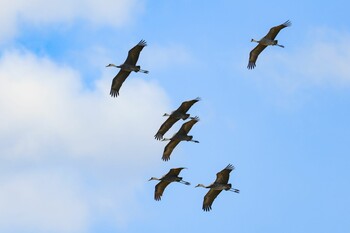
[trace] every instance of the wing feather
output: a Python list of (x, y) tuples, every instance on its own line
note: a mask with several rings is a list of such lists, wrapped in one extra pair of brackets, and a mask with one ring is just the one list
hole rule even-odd
[(217, 178), (216, 177), (215, 183), (226, 184), (228, 183), (229, 177), (230, 172), (234, 169), (234, 166), (230, 164), (228, 166), (216, 174)]
[(207, 193), (204, 198), (202, 209), (205, 211), (210, 211), (212, 208), (212, 204), (215, 199), (220, 193), (223, 190), (218, 190), (210, 189)]
[(264, 38), (271, 40), (274, 40), (277, 35), (280, 31), (282, 29), (286, 27), (287, 27), (291, 26), (291, 22), (288, 20), (282, 24), (279, 25), (271, 28), (267, 34)]
[(171, 176), (169, 175), (174, 176), (178, 176), (182, 169), (186, 169), (183, 167), (179, 167), (181, 168), (174, 168), (170, 169), (170, 170), (166, 175), (166, 176), (168, 175)]
[(179, 133), (184, 134), (188, 134), (191, 129), (195, 123), (196, 124), (199, 120), (199, 119), (200, 118), (196, 117), (194, 118), (189, 121), (188, 121), (182, 125), (178, 132)]
[(162, 181), (158, 183), (155, 187), (154, 199), (157, 201), (160, 201), (161, 200), (161, 196), (162, 196), (165, 189), (165, 188), (171, 183), (166, 181)]
[(247, 68), (250, 69), (254, 69), (256, 65), (256, 61), (260, 53), (267, 47), (266, 45), (258, 44), (250, 53), (249, 58), (249, 62)]
[(166, 161), (170, 160), (170, 156), (175, 147), (179, 144), (180, 140), (174, 139), (176, 140), (170, 140), (170, 142), (165, 146), (162, 158), (162, 160)]
[(178, 119), (172, 116), (169, 116), (167, 120), (161, 125), (158, 131), (154, 137), (155, 137), (155, 139), (159, 140), (163, 138), (164, 134), (180, 119)]
[(142, 50), (147, 44), (145, 40), (141, 40), (138, 44), (131, 49), (129, 50), (127, 59), (126, 59), (124, 63), (132, 65), (136, 65), (137, 61), (138, 61), (139, 55)]
[(185, 113), (191, 108), (193, 104), (199, 101), (200, 101), (200, 97), (196, 97), (198, 98), (192, 100), (186, 101), (183, 102), (176, 111), (181, 111), (179, 112)]
[(129, 75), (130, 73), (130, 71), (120, 70), (116, 76), (114, 78), (112, 82), (110, 94), (113, 97), (117, 97), (119, 95), (119, 91), (123, 83)]

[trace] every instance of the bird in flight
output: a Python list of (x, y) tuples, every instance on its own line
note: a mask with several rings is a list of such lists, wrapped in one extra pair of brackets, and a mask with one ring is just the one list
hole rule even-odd
[(113, 79), (111, 87), (110, 94), (112, 97), (116, 97), (119, 95), (119, 91), (123, 83), (132, 71), (137, 72), (148, 73), (150, 72), (146, 70), (142, 70), (139, 65), (136, 65), (137, 62), (141, 51), (147, 45), (146, 41), (142, 40), (138, 43), (138, 44), (131, 49), (129, 50), (128, 55), (126, 59), (123, 64), (119, 65), (111, 64), (109, 64), (105, 67), (113, 67), (120, 68), (120, 70), (117, 75)]
[(170, 156), (175, 147), (182, 141), (191, 141), (197, 143), (199, 143), (199, 141), (195, 140), (193, 140), (193, 136), (189, 135), (188, 134), (191, 129), (195, 123), (196, 124), (199, 120), (199, 118), (198, 117), (194, 117), (194, 118), (189, 121), (188, 121), (182, 125), (178, 132), (172, 137), (168, 139), (167, 138), (163, 138), (162, 141), (171, 141), (165, 146), (162, 158), (162, 160), (166, 161), (170, 160)]
[(196, 98), (188, 101), (184, 101), (175, 111), (171, 112), (171, 114), (166, 113), (162, 116), (168, 116), (167, 120), (163, 123), (157, 132), (154, 137), (158, 140), (161, 140), (166, 132), (180, 119), (185, 120), (189, 118), (191, 114), (187, 114), (187, 112), (192, 106), (194, 104), (200, 100), (200, 98), (198, 97)]
[(158, 180), (160, 181), (155, 187), (154, 199), (157, 201), (160, 201), (162, 196), (165, 189), (170, 183), (174, 182), (178, 182), (186, 185), (190, 185), (190, 183), (186, 181), (185, 181), (182, 179), (183, 178), (178, 176), (182, 169), (187, 169), (183, 167), (179, 167), (181, 168), (173, 168), (166, 174), (160, 178), (152, 177), (148, 180)]
[(212, 204), (215, 199), (220, 193), (222, 190), (236, 192), (234, 193), (239, 193), (239, 190), (237, 189), (232, 188), (232, 184), (228, 183), (230, 171), (234, 170), (234, 166), (230, 164), (227, 166), (222, 170), (216, 174), (216, 180), (211, 184), (207, 186), (203, 185), (204, 184), (199, 184), (194, 187), (199, 187), (208, 188), (210, 189), (207, 193), (204, 198), (202, 209), (205, 211), (210, 211), (212, 208)]
[(259, 40), (251, 39), (251, 42), (256, 42), (259, 44), (252, 50), (251, 51), (249, 57), (249, 62), (247, 68), (250, 69), (254, 69), (256, 65), (256, 61), (260, 53), (268, 46), (274, 46), (276, 45), (283, 48), (285, 46), (278, 44), (278, 40), (275, 40), (275, 38), (280, 31), (283, 28), (291, 26), (291, 23), (288, 19), (287, 21), (280, 25), (271, 28), (267, 34), (261, 39)]

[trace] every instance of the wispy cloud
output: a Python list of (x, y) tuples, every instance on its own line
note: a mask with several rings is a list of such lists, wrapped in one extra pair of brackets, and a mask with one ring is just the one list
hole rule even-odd
[(51, 1), (39, 0), (20, 0), (16, 1), (6, 0), (0, 1), (0, 41), (11, 38), (19, 32), (18, 28), (19, 24), (24, 22), (29, 25), (47, 25), (51, 23), (72, 23), (72, 20), (85, 20), (91, 24), (100, 25), (107, 25), (115, 27), (119, 27), (129, 22), (135, 14), (142, 11), (143, 7), (143, 0), (107, 0), (102, 3), (100, 1), (92, 0), (84, 1), (80, 0), (76, 1), (62, 0), (63, 1), (55, 0)]
[(51, 172), (17, 172), (19, 173), (3, 176), (0, 182), (0, 230), (6, 232), (20, 232), (24, 229), (30, 229), (36, 232), (80, 232), (85, 230), (89, 220), (89, 207), (78, 186), (73, 182), (71, 177), (65, 177), (61, 174), (58, 175)]
[(273, 77), (276, 82), (290, 91), (292, 91), (307, 87), (331, 87), (342, 88), (350, 86), (350, 68), (348, 64), (350, 63), (350, 46), (348, 42), (350, 39), (350, 32), (338, 32), (327, 29), (321, 29), (310, 32), (310, 36), (305, 38), (306, 40), (300, 42), (299, 46), (293, 51), (289, 50), (288, 52), (280, 53), (277, 51), (269, 51), (271, 55), (264, 58), (269, 60), (265, 64), (269, 70), (267, 76)]
[[(63, 229), (58, 232), (83, 232), (87, 224), (91, 224), (87, 219), (91, 212), (99, 212), (100, 216), (105, 215), (121, 224), (129, 221), (133, 214), (130, 210), (130, 206), (136, 207), (135, 192), (145, 180), (144, 174), (154, 162), (159, 160), (163, 145), (152, 138), (162, 120), (162, 113), (169, 108), (167, 95), (160, 87), (150, 81), (134, 77), (140, 74), (133, 73), (123, 86), (119, 98), (110, 98), (109, 93), (112, 77), (106, 75), (97, 80), (93, 89), (85, 89), (79, 72), (69, 67), (59, 65), (46, 57), (38, 57), (29, 52), (8, 51), (4, 53), (0, 60), (0, 107), (2, 111), (0, 118), (0, 159), (3, 167), (12, 166), (11, 173), (2, 168), (2, 176), (7, 178), (0, 180), (1, 197), (5, 200), (0, 206), (11, 207), (13, 212), (7, 218), (12, 218), (18, 214), (24, 217), (16, 219), (16, 225), (27, 228), (44, 230)], [(72, 221), (76, 220), (76, 225), (65, 223), (57, 227), (58, 222), (44, 221), (39, 217), (44, 214), (50, 219), (58, 214), (55, 209), (61, 206), (62, 212), (70, 211), (70, 203), (79, 200), (76, 204), (78, 208), (66, 217)], [(12, 171), (21, 171), (23, 167), (27, 171), (14, 176)], [(44, 206), (56, 205), (52, 202), (60, 206), (36, 208), (36, 204)], [(14, 201), (20, 193), (20, 202)], [(8, 225), (0, 224), (0, 230)], [(13, 224), (15, 220), (10, 219), (8, 224)], [(70, 177), (75, 177), (73, 185)], [(38, 172), (42, 175), (30, 175)], [(31, 204), (32, 196), (36, 197)], [(50, 178), (53, 172), (55, 177)]]

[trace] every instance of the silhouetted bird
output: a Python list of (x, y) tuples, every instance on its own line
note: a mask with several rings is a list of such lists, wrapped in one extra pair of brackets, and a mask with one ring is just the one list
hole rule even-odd
[(199, 118), (198, 117), (194, 117), (194, 118), (189, 121), (188, 121), (182, 125), (178, 132), (172, 137), (170, 139), (164, 138), (162, 141), (170, 140), (170, 142), (165, 146), (162, 158), (164, 161), (168, 161), (173, 150), (181, 141), (191, 141), (197, 143), (199, 143), (199, 141), (195, 140), (193, 140), (193, 136), (189, 135), (188, 134), (194, 124), (196, 124), (199, 120)]
[(110, 94), (112, 97), (116, 97), (119, 95), (119, 91), (123, 83), (132, 71), (137, 72), (149, 73), (147, 72), (149, 71), (140, 69), (140, 66), (136, 66), (137, 60), (138, 62), (139, 55), (143, 48), (147, 45), (145, 40), (141, 40), (138, 44), (131, 49), (129, 50), (127, 59), (126, 59), (124, 63), (118, 66), (113, 64), (109, 64), (105, 67), (115, 67), (120, 68), (120, 70), (116, 76), (114, 78), (112, 82)]
[(179, 167), (181, 168), (173, 168), (166, 174), (160, 178), (152, 177), (148, 180), (160, 180), (160, 181), (155, 187), (154, 199), (157, 201), (161, 200), (161, 196), (162, 196), (165, 189), (170, 183), (174, 182), (178, 182), (186, 185), (190, 185), (190, 183), (182, 180), (182, 179), (183, 178), (178, 176), (182, 169), (186, 169), (183, 167)]
[(205, 211), (210, 211), (212, 208), (212, 204), (215, 198), (219, 195), (222, 190), (228, 191), (232, 191), (238, 193), (239, 193), (239, 190), (237, 189), (232, 188), (232, 185), (228, 183), (229, 177), (230, 172), (234, 169), (233, 165), (229, 164), (226, 168), (216, 174), (217, 177), (213, 184), (206, 186), (202, 184), (199, 184), (194, 187), (199, 187), (210, 188), (210, 189), (207, 193), (204, 198), (202, 209)]
[(259, 40), (251, 39), (251, 42), (257, 42), (258, 44), (250, 53), (248, 66), (246, 67), (249, 69), (253, 69), (256, 65), (256, 61), (260, 53), (268, 46), (272, 46), (276, 45), (281, 47), (284, 48), (284, 46), (278, 44), (278, 40), (274, 40), (280, 30), (291, 25), (291, 23), (289, 20), (284, 23), (278, 26), (273, 27), (269, 30), (268, 34), (263, 37), (263, 38)]
[(166, 113), (162, 116), (169, 116), (167, 120), (163, 123), (154, 137), (158, 140), (161, 140), (166, 132), (180, 119), (185, 120), (189, 117), (190, 117), (190, 114), (187, 114), (187, 111), (191, 108), (193, 104), (199, 101), (201, 99), (198, 97), (195, 99), (183, 102), (175, 111), (171, 112), (171, 114)]

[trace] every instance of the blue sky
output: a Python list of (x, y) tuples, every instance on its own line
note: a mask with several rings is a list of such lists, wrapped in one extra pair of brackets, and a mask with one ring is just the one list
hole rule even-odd
[[(92, 0), (14, 1), (2, 0), (0, 4), (0, 148), (0, 231), (11, 233), (59, 233), (162, 232), (194, 231), (209, 232), (230, 230), (241, 233), (264, 232), (297, 232), (342, 233), (349, 229), (348, 213), (350, 208), (349, 168), (350, 136), (349, 111), (350, 103), (350, 34), (347, 1), (296, 1), (292, 2), (270, 1), (251, 1), (244, 3), (229, 1), (182, 1), (107, 0), (103, 2)], [(174, 151), (170, 161), (164, 163), (161, 158), (165, 142), (156, 141), (153, 137), (164, 119), (162, 115), (175, 109), (181, 102), (198, 97), (202, 99), (189, 112), (201, 119), (190, 132), (199, 143), (182, 142)], [(114, 99), (109, 96), (110, 84), (118, 70), (104, 67), (109, 63), (122, 64), (129, 49), (142, 39), (149, 42), (140, 55), (139, 64), (150, 74), (132, 73), (122, 87), (118, 98)], [(222, 192), (215, 201), (211, 212), (202, 212), (202, 202), (207, 190), (193, 187), (198, 183), (209, 184), (215, 180), (215, 174), (230, 163), (236, 167), (229, 178), (234, 187), (240, 189), (242, 193)], [(286, 48), (269, 47), (259, 56), (255, 70), (247, 70), (249, 52), (255, 45), (249, 40), (262, 38), (270, 28), (290, 19), (293, 25), (281, 31), (277, 38)], [(146, 181), (152, 176), (160, 177), (172, 167), (188, 167), (180, 174), (193, 185), (170, 184), (160, 202), (153, 201), (155, 181)], [(165, 136), (170, 136), (183, 124), (179, 121)]]

